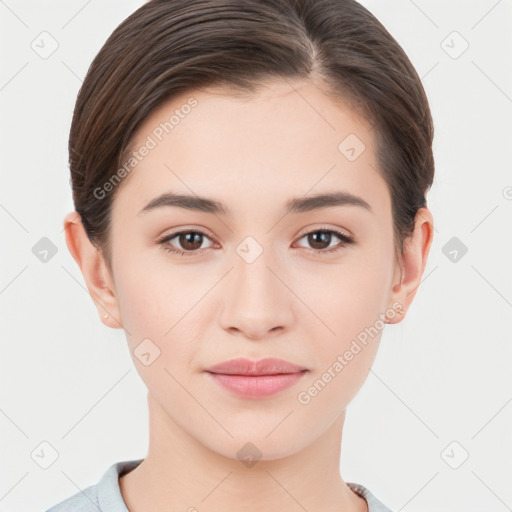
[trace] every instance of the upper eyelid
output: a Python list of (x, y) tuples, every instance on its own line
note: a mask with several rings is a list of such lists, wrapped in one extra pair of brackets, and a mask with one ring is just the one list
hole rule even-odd
[(190, 228), (186, 229), (181, 229), (175, 232), (160, 236), (158, 240), (165, 240), (169, 241), (173, 239), (177, 236), (181, 234), (188, 233), (198, 233), (209, 238), (213, 242), (217, 243), (215, 237), (209, 234), (205, 228)]
[(352, 238), (352, 234), (347, 230), (344, 228), (339, 227), (335, 227), (319, 226), (321, 227), (312, 228), (308, 228), (299, 235), (301, 237), (311, 233), (318, 232), (318, 231), (339, 232), (349, 238)]
[[(305, 228), (301, 235), (323, 230), (325, 231), (336, 230), (344, 232), (345, 236), (351, 237), (352, 235), (350, 231), (343, 227), (339, 226), (331, 227), (320, 223), (320, 226), (316, 227), (311, 227)], [(207, 235), (211, 237), (211, 238), (215, 238), (207, 228), (200, 226), (201, 227), (178, 228), (178, 230), (168, 235), (163, 235), (159, 238), (166, 236), (174, 236), (181, 233), (195, 232), (199, 232)]]

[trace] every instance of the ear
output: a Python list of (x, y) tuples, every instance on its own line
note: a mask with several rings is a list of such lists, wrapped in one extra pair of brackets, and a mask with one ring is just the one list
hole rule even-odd
[(400, 257), (395, 270), (392, 293), (390, 297), (389, 308), (393, 304), (398, 302), (402, 307), (402, 313), (390, 318), (386, 323), (392, 324), (400, 322), (404, 317), (418, 289), (426, 264), (433, 238), (433, 218), (431, 212), (425, 207), (419, 209), (416, 215), (414, 232), (404, 242), (403, 255)]
[(79, 266), (81, 270), (89, 292), (97, 308), (101, 321), (106, 325), (113, 328), (123, 328), (120, 312), (115, 292), (114, 282), (101, 253), (90, 241), (82, 224), (80, 215), (75, 211), (66, 214), (63, 222), (67, 246), (72, 256)]

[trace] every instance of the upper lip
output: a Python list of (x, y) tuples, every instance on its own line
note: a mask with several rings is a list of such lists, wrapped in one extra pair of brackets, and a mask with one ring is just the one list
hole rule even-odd
[(304, 367), (285, 360), (274, 358), (267, 358), (257, 361), (253, 361), (243, 358), (237, 358), (222, 362), (206, 369), (206, 372), (236, 375), (265, 375), (286, 374), (302, 372), (308, 369)]

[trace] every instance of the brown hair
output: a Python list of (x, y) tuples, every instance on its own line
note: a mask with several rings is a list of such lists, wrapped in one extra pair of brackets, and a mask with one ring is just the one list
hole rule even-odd
[(258, 84), (271, 78), (320, 79), (326, 86), (327, 93), (346, 102), (376, 128), (376, 149), (380, 172), (391, 193), (395, 243), (398, 253), (402, 253), (404, 240), (413, 232), (416, 211), (426, 205), (426, 193), (433, 182), (434, 164), (432, 151), (433, 125), (427, 98), (419, 77), (402, 48), (377, 19), (365, 8), (354, 0), (150, 0), (127, 18), (113, 31), (91, 64), (77, 98), (69, 137), (69, 160), (74, 204), (90, 240), (102, 253), (111, 271), (111, 250), (109, 242), (112, 203), (122, 184), (100, 199), (95, 192), (119, 169), (135, 130), (155, 107), (181, 93), (215, 85), (224, 86), (230, 94), (249, 94), (257, 90)]

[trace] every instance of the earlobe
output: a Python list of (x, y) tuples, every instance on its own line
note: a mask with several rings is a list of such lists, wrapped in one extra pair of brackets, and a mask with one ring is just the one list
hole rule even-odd
[(122, 328), (120, 313), (112, 279), (102, 254), (91, 242), (86, 233), (78, 213), (74, 211), (66, 215), (63, 222), (67, 246), (72, 256), (77, 263), (81, 271), (92, 299), (103, 322), (110, 327), (117, 328)]
[(399, 272), (395, 272), (395, 279), (398, 273), (397, 281), (394, 284), (390, 300), (390, 304), (394, 304), (399, 303), (402, 307), (402, 314), (395, 315), (393, 319), (389, 319), (388, 323), (398, 323), (403, 319), (418, 289), (425, 268), (433, 238), (433, 218), (431, 212), (425, 207), (418, 210), (415, 220), (415, 228), (411, 236), (404, 241), (404, 247), (401, 262), (401, 266), (397, 265)]

